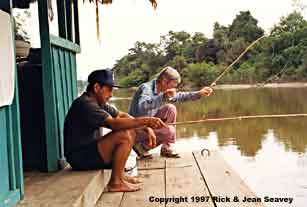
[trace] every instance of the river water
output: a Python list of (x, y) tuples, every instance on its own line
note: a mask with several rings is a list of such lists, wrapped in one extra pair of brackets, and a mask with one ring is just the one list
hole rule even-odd
[[(176, 150), (183, 151), (199, 150), (205, 147), (211, 149), (219, 150), (225, 159), (255, 193), (260, 197), (268, 196), (273, 197), (290, 197), (294, 199), (293, 204), (275, 203), (266, 203), (266, 206), (273, 207), (307, 207), (307, 118), (296, 117), (286, 118), (264, 118), (245, 120), (224, 121), (177, 126), (177, 139)], [(252, 89), (222, 90), (216, 90), (211, 96), (198, 101), (182, 103), (177, 105), (178, 116), (177, 121), (185, 121), (198, 120), (206, 118), (215, 118), (251, 115), (285, 114), (296, 113), (307, 113), (307, 88), (256, 88)], [(130, 91), (116, 91), (114, 96), (122, 98), (111, 101), (121, 110), (127, 111), (130, 103), (129, 99), (134, 93)]]

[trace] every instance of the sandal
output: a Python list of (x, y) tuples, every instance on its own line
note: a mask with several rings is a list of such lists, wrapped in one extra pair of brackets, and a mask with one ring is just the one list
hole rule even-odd
[(173, 158), (180, 158), (181, 156), (180, 157), (179, 153), (174, 152), (171, 150), (162, 150), (162, 148), (160, 154), (162, 157)]
[(142, 145), (137, 143), (137, 145), (136, 143), (133, 147), (133, 149), (137, 154), (138, 155), (137, 159), (152, 159), (153, 157), (153, 155), (149, 153), (149, 152), (144, 149)]
[(147, 153), (142, 154), (138, 155), (137, 159), (139, 160), (146, 159), (153, 159), (153, 155), (147, 152)]

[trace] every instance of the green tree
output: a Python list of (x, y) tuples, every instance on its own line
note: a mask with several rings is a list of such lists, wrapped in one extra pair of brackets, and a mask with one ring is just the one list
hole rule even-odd
[(294, 12), (285, 17), (281, 18), (280, 23), (275, 26), (272, 30), (270, 37), (272, 40), (272, 46), (270, 49), (272, 56), (272, 67), (273, 72), (277, 72), (286, 65), (287, 67), (291, 67), (296, 68), (303, 67), (304, 62), (304, 58), (307, 50), (307, 22), (299, 12), (294, 11)]
[(241, 11), (236, 17), (233, 21), (229, 28), (229, 39), (231, 40), (235, 40), (239, 38), (243, 38), (246, 42), (251, 42), (262, 36), (264, 34), (264, 30), (261, 28), (257, 26), (258, 22), (251, 14), (250, 11)]
[(162, 50), (159, 44), (155, 44), (140, 42), (136, 42), (134, 48), (129, 49), (129, 53), (125, 56), (118, 60), (114, 67), (114, 71), (115, 70), (120, 83), (124, 85), (129, 86), (136, 85), (142, 82), (147, 81), (158, 71), (161, 66), (165, 64), (166, 60)]
[(161, 41), (163, 46), (164, 47), (167, 59), (170, 60), (174, 58), (176, 56), (181, 56), (184, 54), (184, 50), (187, 46), (191, 44), (191, 35), (188, 33), (184, 31), (176, 32), (171, 31), (166, 35), (161, 37)]
[[(206, 38), (204, 34), (198, 32), (192, 35), (184, 31), (170, 31), (167, 35), (161, 36), (160, 42), (155, 44), (142, 42), (136, 42), (133, 48), (129, 49), (128, 54), (118, 60), (114, 68), (120, 83), (127, 86), (136, 86), (152, 78), (164, 67), (169, 65), (175, 68), (182, 74), (183, 78), (186, 82), (186, 86), (201, 86), (210, 84), (217, 76), (241, 54), (250, 43), (264, 34), (263, 29), (258, 26), (258, 21), (253, 17), (249, 11), (241, 11), (229, 26), (224, 26), (216, 22), (214, 26), (212, 39)], [(307, 79), (307, 23), (300, 12), (295, 11), (286, 17), (282, 17), (279, 23), (274, 26), (269, 36), (264, 38), (252, 48), (233, 66), (234, 68), (221, 79), (218, 83), (250, 83), (263, 82), (276, 75), (277, 79), (282, 81), (289, 80), (302, 80)]]

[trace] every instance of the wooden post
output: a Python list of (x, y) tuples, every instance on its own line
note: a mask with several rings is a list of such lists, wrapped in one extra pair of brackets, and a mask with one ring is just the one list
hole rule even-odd
[(66, 6), (66, 19), (67, 35), (67, 39), (71, 41), (73, 41), (72, 28), (72, 6), (71, 8), (72, 3), (71, 0), (65, 0)]
[(57, 0), (57, 4), (58, 18), (59, 34), (59, 36), (65, 39), (67, 38), (67, 34), (66, 21), (67, 23), (66, 18), (67, 20), (66, 15), (66, 5), (64, 1), (62, 0)]
[(75, 43), (79, 45), (80, 47), (80, 40), (79, 25), (79, 19), (78, 0), (73, 0), (74, 17), (74, 27), (75, 39)]
[(42, 70), (43, 90), (45, 123), (46, 137), (45, 136), (46, 141), (47, 163), (47, 171), (54, 171), (58, 170), (59, 148), (59, 132), (57, 123), (56, 104), (55, 90), (54, 75), (52, 69), (51, 54), (50, 37), (48, 17), (48, 5), (47, 0), (38, 0), (39, 20), (39, 24), (41, 41), (42, 61)]

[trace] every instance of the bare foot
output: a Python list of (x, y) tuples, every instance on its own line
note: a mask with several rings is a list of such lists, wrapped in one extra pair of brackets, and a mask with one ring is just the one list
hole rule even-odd
[(134, 184), (139, 184), (143, 182), (137, 178), (132, 176), (126, 176), (128, 175), (124, 176), (124, 180), (129, 183)]
[(140, 187), (132, 184), (128, 184), (128, 183), (123, 182), (119, 184), (115, 184), (109, 183), (106, 187), (106, 191), (109, 192), (132, 192), (140, 190)]
[(126, 184), (126, 185), (131, 187), (134, 188), (140, 188), (140, 184), (135, 184), (127, 182), (129, 181), (123, 180), (122, 182)]

